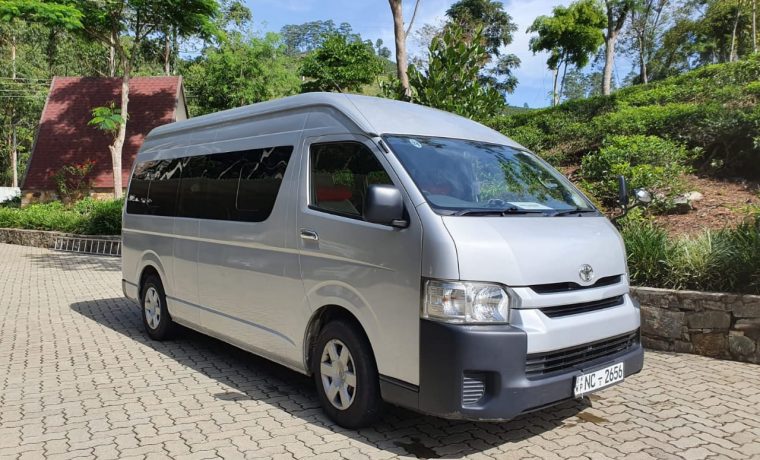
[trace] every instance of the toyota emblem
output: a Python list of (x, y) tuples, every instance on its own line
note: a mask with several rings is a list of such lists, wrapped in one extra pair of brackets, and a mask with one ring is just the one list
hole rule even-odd
[(587, 282), (591, 281), (594, 277), (594, 273), (593, 269), (590, 265), (586, 264), (582, 265), (579, 271), (579, 276), (582, 281)]

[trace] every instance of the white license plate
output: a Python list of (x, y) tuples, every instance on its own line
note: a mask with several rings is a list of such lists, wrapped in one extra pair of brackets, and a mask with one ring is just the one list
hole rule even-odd
[(574, 393), (575, 397), (581, 397), (586, 394), (590, 393), (619, 382), (624, 379), (624, 367), (623, 363), (618, 363), (611, 366), (589, 373), (576, 377), (574, 388)]

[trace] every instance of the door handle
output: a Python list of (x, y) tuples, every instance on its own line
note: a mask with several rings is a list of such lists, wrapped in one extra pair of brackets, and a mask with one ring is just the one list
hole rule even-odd
[(300, 232), (300, 237), (305, 240), (318, 241), (319, 238), (317, 233), (315, 231), (306, 229), (301, 229)]

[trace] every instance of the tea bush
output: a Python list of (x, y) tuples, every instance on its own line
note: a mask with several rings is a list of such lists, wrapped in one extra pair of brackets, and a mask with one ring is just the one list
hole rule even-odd
[(695, 166), (728, 175), (738, 175), (749, 178), (760, 178), (760, 56), (756, 56), (738, 62), (712, 65), (678, 76), (648, 84), (624, 88), (607, 97), (601, 96), (566, 102), (556, 107), (495, 117), (489, 123), (493, 128), (517, 140), (556, 165), (579, 163), (582, 157), (601, 148), (606, 138), (613, 135), (643, 135), (656, 136), (679, 143), (690, 149), (697, 149), (702, 154), (695, 159)]
[(617, 176), (624, 175), (628, 180), (631, 188), (646, 188), (656, 197), (650, 208), (656, 211), (665, 211), (673, 207), (673, 197), (685, 191), (682, 176), (691, 169), (687, 165), (693, 155), (685, 148), (674, 142), (655, 136), (634, 135), (632, 136), (612, 136), (605, 140), (602, 148), (596, 153), (588, 154), (582, 159), (581, 176), (584, 182), (584, 188), (601, 201), (606, 206), (613, 206), (616, 198), (618, 189)]

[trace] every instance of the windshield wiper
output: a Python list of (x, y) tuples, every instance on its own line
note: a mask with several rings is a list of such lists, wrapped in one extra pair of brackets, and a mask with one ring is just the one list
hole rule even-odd
[(508, 207), (510, 208), (496, 209), (479, 208), (473, 209), (466, 209), (454, 212), (452, 215), (456, 216), (479, 215), (497, 215), (504, 216), (509, 215), (532, 214), (543, 214), (547, 211), (539, 210), (529, 210), (516, 207)]
[(564, 216), (576, 214), (587, 213), (595, 213), (596, 211), (592, 209), (586, 209), (578, 207), (569, 210), (559, 211), (556, 212), (550, 215), (553, 217), (560, 216)]

